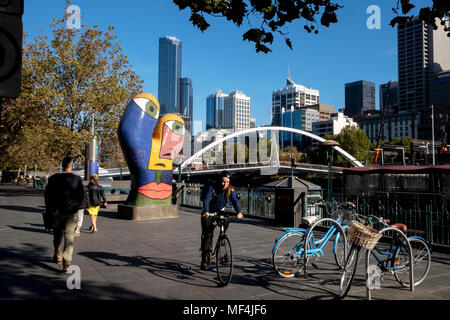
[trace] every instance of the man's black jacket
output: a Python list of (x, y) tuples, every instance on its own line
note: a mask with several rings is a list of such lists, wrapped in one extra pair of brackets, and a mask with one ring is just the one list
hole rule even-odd
[(84, 191), (82, 181), (80, 177), (72, 173), (58, 173), (50, 176), (44, 195), (46, 208), (47, 210), (58, 209), (60, 214), (63, 215), (73, 214), (78, 211), (82, 204), (84, 196)]

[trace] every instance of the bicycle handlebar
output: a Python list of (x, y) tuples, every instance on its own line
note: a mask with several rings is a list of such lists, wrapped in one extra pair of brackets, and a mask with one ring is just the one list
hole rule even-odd
[(384, 218), (372, 215), (371, 215), (368, 217), (369, 221), (375, 220), (379, 223), (387, 227), (389, 227), (390, 226)]
[(227, 214), (223, 212), (219, 213), (220, 212), (211, 212), (213, 213), (209, 213), (209, 216), (221, 218), (226, 218), (230, 220), (238, 220), (237, 217), (230, 214)]

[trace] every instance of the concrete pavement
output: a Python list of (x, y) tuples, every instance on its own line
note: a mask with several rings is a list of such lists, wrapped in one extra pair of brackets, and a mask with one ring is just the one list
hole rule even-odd
[[(283, 234), (279, 227), (273, 226), (270, 222), (247, 218), (243, 222), (232, 221), (228, 232), (233, 248), (234, 266), (232, 282), (226, 288), (219, 287), (215, 271), (201, 271), (199, 267), (200, 217), (198, 210), (181, 207), (178, 218), (144, 221), (117, 220), (117, 204), (110, 204), (107, 209), (102, 209), (98, 221), (98, 232), (93, 234), (86, 232), (90, 224), (89, 216), (85, 216), (81, 236), (76, 238), (73, 265), (79, 266), (81, 273), (81, 289), (68, 290), (67, 284), (70, 274), (59, 272), (59, 268), (50, 260), (53, 252), (51, 234), (44, 231), (41, 213), (44, 205), (43, 194), (30, 188), (8, 184), (0, 184), (0, 299), (102, 299), (223, 300), (307, 300), (312, 299), (335, 300), (341, 273), (336, 267), (330, 249), (324, 257), (316, 262), (318, 269), (310, 267), (308, 279), (300, 278), (284, 279), (275, 274), (271, 262), (271, 252), (275, 239)], [(427, 279), (412, 292), (400, 286), (391, 274), (385, 277), (381, 289), (372, 291), (373, 300), (450, 300), (450, 255), (433, 253), (431, 269)], [(364, 278), (361, 259), (359, 272), (347, 300), (360, 300), (365, 298)]]

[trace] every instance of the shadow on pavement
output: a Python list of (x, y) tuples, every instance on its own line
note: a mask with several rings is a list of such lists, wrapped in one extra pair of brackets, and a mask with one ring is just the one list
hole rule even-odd
[(15, 230), (25, 231), (29, 232), (46, 233), (50, 233), (46, 231), (45, 230), (43, 225), (34, 225), (36, 226), (40, 226), (40, 228), (33, 228), (25, 227), (21, 227), (9, 225), (6, 227), (9, 227)]
[[(262, 287), (276, 294), (284, 295), (289, 298), (296, 298), (303, 297), (309, 299), (337, 299), (337, 292), (323, 283), (326, 278), (320, 275), (314, 269), (314, 277), (310, 273), (307, 280), (300, 276), (296, 276), (293, 278), (283, 278), (276, 273), (273, 267), (271, 258), (257, 259), (244, 256), (235, 256), (233, 261), (236, 261), (234, 268), (236, 271), (232, 279), (233, 283), (249, 286)], [(310, 266), (308, 270), (314, 268)]]
[(218, 282), (211, 279), (210, 274), (200, 270), (198, 265), (181, 261), (155, 257), (131, 256), (124, 256), (113, 253), (103, 252), (78, 252), (78, 255), (84, 256), (97, 262), (102, 263), (106, 266), (113, 266), (121, 267), (125, 266), (141, 268), (158, 277), (173, 281), (200, 287), (218, 287)]
[(27, 213), (36, 212), (42, 213), (43, 211), (43, 209), (38, 208), (34, 207), (16, 206), (7, 205), (5, 206), (0, 206), (0, 209), (4, 209), (14, 211), (18, 211)]
[(82, 286), (81, 290), (69, 290), (67, 287), (67, 280), (70, 274), (62, 273), (60, 269), (56, 264), (52, 263), (48, 248), (43, 246), (26, 243), (19, 249), (10, 247), (0, 248), (0, 299), (48, 299), (55, 300), (88, 299), (152, 299), (152, 296), (141, 295), (123, 288), (112, 285), (108, 285), (104, 286), (86, 281), (82, 282)]
[[(241, 256), (236, 256), (231, 285), (237, 285), (248, 286), (257, 288), (264, 287), (267, 291), (282, 295), (289, 298), (298, 299), (300, 294), (311, 299), (332, 299), (337, 297), (335, 292), (315, 281), (298, 278), (290, 279), (284, 279), (275, 274), (272, 266), (271, 259), (257, 259)], [(211, 271), (201, 271), (198, 265), (178, 260), (155, 257), (131, 256), (124, 256), (113, 253), (103, 252), (79, 252), (78, 254), (110, 267), (124, 267), (124, 266), (141, 268), (158, 277), (169, 280), (198, 287), (208, 288), (219, 287), (219, 283), (216, 277), (215, 263), (211, 262)]]

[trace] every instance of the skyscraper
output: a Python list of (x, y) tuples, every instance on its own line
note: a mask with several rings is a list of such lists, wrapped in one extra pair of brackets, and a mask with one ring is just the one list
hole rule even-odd
[(380, 110), (383, 110), (385, 107), (385, 112), (388, 113), (394, 113), (394, 112), (398, 113), (399, 109), (398, 83), (398, 81), (394, 81), (396, 82), (391, 82), (390, 89), (388, 84), (381, 84), (379, 88)]
[(248, 129), (250, 128), (250, 97), (248, 97), (242, 92), (237, 89), (224, 98), (224, 112), (223, 123), (225, 129), (233, 129), (237, 131)]
[(358, 114), (362, 114), (364, 111), (373, 110), (375, 109), (375, 83), (363, 80), (345, 84), (345, 109), (344, 111), (345, 115), (352, 117)]
[(319, 91), (315, 89), (305, 87), (297, 84), (292, 80), (288, 76), (286, 84), (286, 87), (282, 89), (273, 91), (272, 98), (272, 112), (273, 116), (272, 121), (272, 125), (280, 126), (282, 122), (282, 109), (290, 110), (292, 105), (296, 109), (303, 107), (308, 106), (319, 104)]
[(433, 30), (432, 26), (426, 24), (418, 18), (405, 24), (399, 24), (397, 29), (398, 45), (398, 67), (399, 89), (399, 107), (400, 111), (413, 111), (429, 106), (429, 82), (433, 73), (450, 69), (450, 39), (446, 34), (443, 27), (438, 23), (439, 27), (437, 30)]
[(206, 130), (213, 128), (220, 129), (224, 128), (223, 118), (224, 106), (224, 98), (229, 95), (226, 95), (219, 90), (215, 93), (210, 95), (206, 98)]
[(182, 45), (181, 41), (174, 37), (170, 36), (167, 36), (159, 38), (159, 59), (158, 82), (158, 100), (160, 104), (161, 114), (170, 113), (180, 113), (179, 100), (180, 102), (179, 93), (180, 88), (179, 86), (181, 75), (181, 59)]
[(179, 93), (180, 91), (179, 109), (178, 113), (180, 114), (183, 119), (185, 123), (186, 130), (192, 133), (191, 129), (192, 127), (193, 105), (193, 93), (192, 82), (190, 78), (186, 77), (180, 78)]

